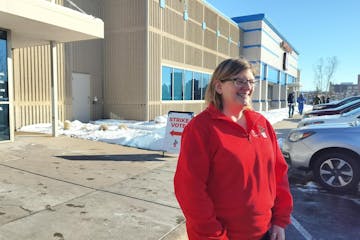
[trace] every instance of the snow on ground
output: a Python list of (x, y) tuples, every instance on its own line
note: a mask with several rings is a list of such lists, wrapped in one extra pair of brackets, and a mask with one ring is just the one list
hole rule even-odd
[[(91, 140), (98, 141), (138, 148), (159, 151), (163, 150), (163, 142), (165, 138), (165, 132), (167, 120), (167, 115), (156, 117), (154, 121), (134, 121), (124, 120), (104, 119), (93, 121), (89, 123), (85, 123), (75, 120), (70, 123), (71, 127), (69, 128), (61, 125), (58, 133), (63, 135)], [(271, 124), (278, 122), (288, 117), (288, 108), (260, 112), (268, 119)], [(24, 126), (18, 131), (31, 132), (36, 132), (50, 134), (52, 130), (50, 122), (43, 124), (39, 124)], [(305, 105), (305, 111), (311, 109), (310, 105)], [(281, 139), (279, 141), (281, 145)]]

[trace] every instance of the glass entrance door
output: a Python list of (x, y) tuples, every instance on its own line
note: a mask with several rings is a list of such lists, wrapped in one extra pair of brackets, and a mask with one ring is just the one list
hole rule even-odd
[(0, 141), (9, 140), (10, 140), (10, 135), (9, 114), (9, 95), (8, 82), (7, 47), (7, 33), (4, 31), (0, 31)]

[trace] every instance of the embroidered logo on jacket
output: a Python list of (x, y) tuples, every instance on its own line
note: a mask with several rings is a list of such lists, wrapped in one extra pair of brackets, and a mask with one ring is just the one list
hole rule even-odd
[(258, 137), (267, 138), (267, 136), (266, 131), (264, 127), (260, 125), (258, 125), (257, 128), (258, 131), (256, 132), (252, 129), (250, 132), (250, 134), (254, 137)]

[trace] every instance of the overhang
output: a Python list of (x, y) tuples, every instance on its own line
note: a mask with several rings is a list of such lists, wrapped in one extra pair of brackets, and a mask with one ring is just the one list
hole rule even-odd
[(104, 24), (102, 20), (93, 16), (81, 13), (46, 0), (0, 0), (0, 28), (11, 31), (12, 47), (17, 48), (30, 46), (47, 44), (51, 41), (64, 43), (85, 40), (104, 38)]

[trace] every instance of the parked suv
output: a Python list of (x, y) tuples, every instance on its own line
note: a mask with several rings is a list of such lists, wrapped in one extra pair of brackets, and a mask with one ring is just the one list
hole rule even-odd
[(325, 188), (333, 191), (342, 192), (351, 191), (357, 189), (360, 179), (360, 121), (357, 120), (350, 123), (336, 124), (323, 124), (309, 125), (304, 127), (291, 130), (288, 136), (284, 141), (282, 145), (282, 151), (289, 164), (294, 167), (312, 171), (317, 182)]

